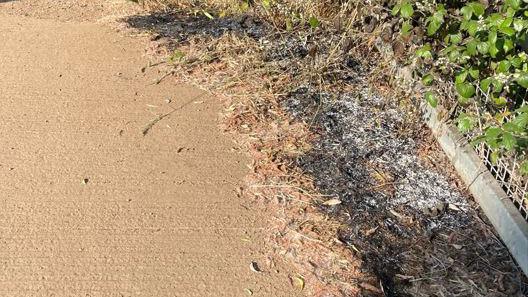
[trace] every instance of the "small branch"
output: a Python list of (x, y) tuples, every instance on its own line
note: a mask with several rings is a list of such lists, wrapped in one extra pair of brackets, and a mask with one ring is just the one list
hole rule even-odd
[(161, 83), (165, 78), (176, 73), (175, 69), (173, 69), (169, 71), (152, 83), (150, 85), (156, 84), (157, 85)]
[(162, 120), (167, 117), (171, 115), (177, 111), (182, 109), (191, 103), (198, 99), (199, 99), (207, 94), (208, 93), (204, 93), (200, 95), (192, 98), (176, 108), (173, 108), (173, 110), (165, 114), (160, 115), (148, 123), (142, 131), (143, 136), (146, 136), (155, 125)]

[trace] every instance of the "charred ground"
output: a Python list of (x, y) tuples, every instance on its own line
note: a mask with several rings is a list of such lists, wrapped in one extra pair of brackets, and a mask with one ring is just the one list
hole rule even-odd
[[(440, 292), (456, 296), (525, 296), (527, 287), (522, 274), (513, 263), (507, 250), (482, 218), (474, 203), (454, 180), (450, 180), (445, 176), (449, 166), (440, 171), (433, 167), (430, 159), (424, 159), (419, 150), (426, 145), (427, 133), (418, 133), (419, 139), (405, 133), (404, 121), (405, 113), (397, 104), (370, 92), (366, 83), (356, 93), (342, 94), (323, 94), (315, 92), (308, 87), (297, 89), (284, 98), (283, 105), (296, 119), (310, 123), (312, 131), (319, 136), (310, 152), (296, 159), (295, 163), (314, 178), (316, 186), (324, 193), (338, 197), (343, 203), (338, 206), (321, 206), (321, 211), (339, 216), (349, 227), (340, 231), (339, 238), (360, 254), (367, 269), (371, 270), (379, 277), (388, 296), (442, 296)], [(442, 154), (436, 150), (430, 150), (432, 154)]]

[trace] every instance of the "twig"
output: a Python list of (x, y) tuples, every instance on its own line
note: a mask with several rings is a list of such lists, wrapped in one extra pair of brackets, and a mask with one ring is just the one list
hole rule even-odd
[(303, 238), (307, 239), (307, 240), (319, 243), (323, 243), (321, 240), (312, 238), (297, 231), (293, 229), (288, 226), (286, 226), (287, 229), (292, 232), (302, 237)]
[(149, 85), (153, 85), (155, 84), (157, 85), (161, 83), (161, 81), (162, 81), (167, 77), (171, 75), (175, 74), (176, 70), (174, 69), (173, 69), (169, 71), (152, 83)]
[(206, 95), (208, 93), (204, 93), (200, 95), (192, 98), (176, 108), (174, 108), (169, 112), (165, 114), (160, 115), (148, 123), (142, 131), (143, 136), (146, 136), (153, 127), (159, 122), (165, 118), (171, 115), (177, 111), (182, 109), (191, 103), (200, 98)]

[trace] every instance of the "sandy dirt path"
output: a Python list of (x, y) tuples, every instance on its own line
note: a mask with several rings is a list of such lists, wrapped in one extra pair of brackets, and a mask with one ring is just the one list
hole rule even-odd
[[(198, 90), (167, 79), (159, 85), (150, 84), (160, 75), (154, 71), (140, 72), (147, 60), (143, 55), (145, 44), (136, 38), (126, 37), (104, 26), (88, 22), (78, 23), (9, 14), (0, 17), (0, 187), (0, 296), (246, 296), (251, 289), (253, 296), (296, 296), (287, 276), (292, 272), (268, 268), (262, 247), (266, 224), (264, 216), (249, 208), (236, 192), (247, 170), (245, 155), (218, 128), (219, 101)], [(257, 261), (265, 272), (257, 273), (250, 270), (250, 261)], [(169, 114), (158, 122), (144, 135), (145, 128), (161, 115)]]

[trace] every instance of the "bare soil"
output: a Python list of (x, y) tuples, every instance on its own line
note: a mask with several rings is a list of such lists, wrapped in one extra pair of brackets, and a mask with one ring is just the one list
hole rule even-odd
[(63, 22), (98, 22), (109, 19), (113, 19), (142, 11), (141, 7), (131, 1), (117, 0), (109, 0), (105, 1), (97, 0), (38, 0), (34, 1), (20, 0), (0, 0), (2, 14), (6, 14), (16, 16), (24, 16), (41, 19), (57, 20)]
[(221, 101), (207, 93), (168, 78), (158, 84), (153, 83), (164, 74), (146, 67), (148, 61), (144, 54), (145, 40), (125, 36), (95, 22), (115, 13), (118, 1), (0, 1), (0, 103), (0, 126), (0, 192), (0, 296), (298, 296), (302, 293), (290, 283), (296, 273), (268, 257), (263, 247), (268, 225), (267, 214), (252, 208), (236, 191), (247, 172), (248, 156), (218, 129)]

